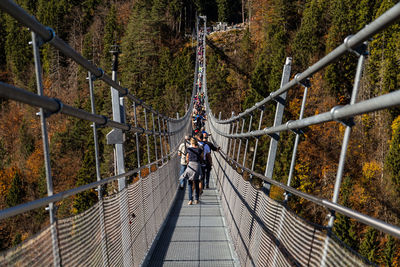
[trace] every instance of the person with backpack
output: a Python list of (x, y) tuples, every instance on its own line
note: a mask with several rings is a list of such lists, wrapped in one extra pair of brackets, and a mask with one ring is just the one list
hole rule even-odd
[[(187, 144), (190, 140), (189, 136), (185, 136), (185, 139), (183, 143), (181, 144), (180, 145), (178, 149), (178, 156), (182, 157), (181, 158), (180, 163), (181, 164), (180, 168), (180, 172), (179, 176), (182, 176), (187, 167), (187, 161), (186, 157), (187, 151)], [(181, 179), (180, 182), (180, 189), (183, 189), (185, 185), (185, 179)]]
[(203, 150), (199, 146), (198, 142), (195, 138), (191, 138), (190, 141), (191, 146), (187, 148), (187, 152), (186, 157), (188, 164), (185, 172), (181, 175), (180, 179), (188, 179), (188, 186), (189, 200), (188, 205), (193, 205), (193, 190), (192, 186), (194, 185), (195, 189), (195, 199), (194, 204), (198, 204), (200, 195), (199, 186), (199, 179), (201, 172), (200, 163), (203, 156)]
[(208, 133), (204, 131), (203, 130), (202, 137), (202, 143), (203, 143), (205, 167), (203, 169), (203, 176), (204, 176), (203, 180), (205, 188), (209, 188), (209, 185), (210, 175), (212, 167), (212, 163), (211, 150), (216, 151), (220, 148), (215, 147), (212, 143), (208, 142)]

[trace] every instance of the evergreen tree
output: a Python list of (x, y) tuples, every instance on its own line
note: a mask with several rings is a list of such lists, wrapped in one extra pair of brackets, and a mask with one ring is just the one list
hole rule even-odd
[[(357, 2), (350, 0), (336, 0), (331, 2), (329, 10), (330, 17), (332, 18), (331, 26), (328, 32), (327, 43), (327, 53), (334, 49), (344, 41), (346, 37), (356, 32), (357, 26), (355, 22), (357, 19), (355, 11), (357, 10)], [(328, 66), (325, 73), (325, 78), (328, 83), (330, 92), (332, 95), (336, 96), (339, 101), (343, 99), (348, 100), (351, 96), (357, 61), (355, 54), (350, 53), (342, 57), (338, 62), (337, 62)]]
[(30, 73), (29, 69), (32, 65), (32, 47), (28, 44), (31, 40), (31, 36), (30, 32), (11, 17), (7, 15), (6, 18), (5, 28), (6, 32), (5, 49), (8, 69), (10, 69), (13, 76), (15, 82), (22, 85), (28, 89), (26, 85), (29, 84), (29, 80), (33, 76), (26, 73)]
[(379, 251), (378, 249), (379, 243), (377, 239), (377, 230), (373, 228), (369, 227), (368, 228), (367, 232), (365, 235), (360, 245), (360, 254), (372, 262), (376, 262), (377, 260), (377, 256), (379, 255)]
[[(94, 148), (94, 143), (92, 134), (87, 133), (88, 140), (86, 145), (87, 149), (85, 152), (83, 160), (83, 164), (81, 168), (78, 172), (76, 186), (81, 186), (96, 181), (96, 170)], [(74, 209), (75, 213), (80, 213), (90, 208), (97, 202), (98, 198), (96, 193), (94, 189), (90, 189), (78, 194), (75, 198), (73, 204)]]
[(120, 28), (117, 22), (116, 12), (116, 8), (115, 5), (111, 5), (110, 10), (105, 20), (104, 34), (103, 41), (103, 53), (102, 64), (104, 68), (109, 66), (112, 61), (112, 56), (110, 52), (112, 44), (113, 45), (119, 44), (118, 43), (120, 36), (121, 38), (121, 33)]
[(387, 267), (393, 266), (393, 262), (394, 260), (397, 247), (395, 241), (395, 239), (391, 236), (389, 236), (385, 246), (384, 253), (384, 262)]
[(19, 131), (20, 137), (20, 150), (23, 156), (26, 158), (31, 155), (35, 148), (35, 140), (32, 134), (28, 131), (28, 127), (26, 122), (27, 121), (23, 120), (20, 127)]
[(324, 18), (325, 18), (324, 13), (326, 2), (321, 3), (321, 1), (315, 0), (309, 0), (306, 5), (303, 15), (300, 28), (296, 33), (293, 44), (293, 50), (295, 54), (294, 58), (294, 62), (299, 66), (301, 70), (305, 69), (310, 63), (310, 58), (318, 54), (319, 52), (324, 50), (323, 36), (326, 34), (326, 29), (321, 25), (326, 25)]
[[(358, 246), (358, 242), (356, 232), (355, 225), (353, 221), (348, 217), (341, 214), (336, 214), (336, 218), (334, 226), (334, 233), (338, 236), (340, 240), (353, 249), (357, 250)], [(349, 198), (352, 192), (352, 180), (350, 176), (346, 176), (343, 182), (341, 189), (341, 197), (343, 206), (349, 207), (350, 203)]]
[[(140, 97), (145, 93), (143, 86), (151, 73), (153, 67), (156, 63), (157, 49), (156, 44), (159, 34), (152, 26), (152, 13), (145, 1), (138, 1), (133, 8), (127, 28), (127, 33), (122, 40), (122, 44), (121, 67), (122, 74), (121, 75), (124, 85), (133, 89), (133, 92)], [(156, 15), (159, 14), (158, 11), (153, 11)]]
[(25, 195), (25, 191), (24, 190), (22, 176), (19, 170), (15, 169), (13, 178), (12, 179), (11, 186), (7, 194), (6, 199), (6, 203), (8, 207), (12, 207), (17, 205), (23, 202), (23, 199)]
[(385, 166), (389, 173), (392, 182), (395, 186), (395, 190), (399, 193), (400, 193), (400, 116), (399, 116), (393, 121), (392, 126), (392, 137), (390, 143), (389, 151), (387, 154), (385, 161)]
[(229, 1), (227, 0), (217, 0), (218, 12), (218, 20), (221, 22), (228, 22), (229, 12)]
[[(5, 43), (7, 36), (6, 27), (0, 27), (0, 69), (3, 69), (5, 66), (6, 62), (6, 58)], [(0, 25), (6, 25), (6, 19), (4, 13), (0, 13)]]
[[(400, 25), (396, 23), (374, 36), (374, 38), (370, 44), (370, 57), (368, 67), (369, 81), (375, 90), (374, 92), (371, 92), (372, 96), (383, 94), (397, 90), (400, 85), (400, 73), (397, 71), (400, 67), (400, 62), (396, 60), (400, 46), (398, 41), (400, 37)], [(376, 13), (376, 18), (380, 16), (395, 4), (396, 1), (390, 0), (386, 1), (382, 1), (379, 8)], [(400, 108), (396, 107), (389, 110), (393, 120), (400, 114)]]

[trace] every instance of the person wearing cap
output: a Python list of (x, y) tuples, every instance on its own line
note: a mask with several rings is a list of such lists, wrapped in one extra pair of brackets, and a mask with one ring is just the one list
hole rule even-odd
[[(191, 141), (190, 140), (189, 136), (185, 136), (185, 139), (183, 143), (181, 144), (180, 145), (178, 149), (178, 156), (182, 157), (181, 158), (180, 164), (181, 164), (180, 168), (180, 172), (179, 176), (181, 177), (187, 167), (187, 156), (186, 158), (187, 150), (187, 142)], [(185, 179), (180, 179), (180, 189), (183, 189), (185, 185)]]

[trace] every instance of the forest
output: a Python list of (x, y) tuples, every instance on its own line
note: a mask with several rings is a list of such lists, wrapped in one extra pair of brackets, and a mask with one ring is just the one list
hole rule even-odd
[[(138, 97), (170, 116), (183, 115), (189, 103), (193, 80), (195, 42), (192, 38), (196, 15), (206, 15), (209, 27), (222, 20), (230, 25), (244, 23), (242, 28), (208, 35), (207, 60), (208, 93), (213, 114), (222, 113), (222, 118), (230, 117), (232, 108), (236, 114), (248, 108), (279, 88), (285, 57), (293, 57), (292, 76), (303, 71), (343, 42), (346, 37), (357, 32), (398, 2), (394, 0), (240, 0), (116, 0), (112, 1), (102, 0), (18, 0), (16, 2), (45, 25), (53, 28), (57, 34), (74, 48), (103, 69), (106, 73), (111, 74), (111, 45), (119, 45), (121, 50), (118, 79)], [(339, 202), (343, 205), (393, 224), (400, 225), (400, 108), (393, 108), (356, 117), (350, 141)], [(0, 208), (2, 209), (47, 196), (39, 119), (34, 108), (0, 98)], [(54, 188), (56, 193), (97, 180), (96, 176), (92, 130), (89, 123), (55, 114), (48, 121)], [(338, 122), (308, 127), (301, 138), (292, 186), (300, 190), (325, 199), (331, 199), (345, 126)], [(400, 24), (396, 23), (369, 41), (367, 58), (357, 102), (396, 90), (400, 84)], [(0, 80), (36, 93), (30, 32), (1, 10), (0, 15)], [(41, 49), (45, 94), (77, 107), (90, 111), (89, 90), (85, 71), (46, 43)], [(356, 55), (350, 53), (312, 77), (305, 117), (328, 111), (331, 106), (349, 104), (357, 61)], [(349, 247), (380, 266), (400, 266), (400, 251), (399, 240), (339, 214), (336, 218), (334, 234)], [(0, 221), (0, 248), (3, 250), (19, 243), (36, 233), (49, 223), (47, 212), (43, 208)], [(295, 134), (286, 132), (281, 134), (273, 179), (286, 184)], [(57, 203), (57, 217), (62, 218), (85, 211), (97, 201), (97, 194), (94, 189)], [(303, 199), (291, 197), (288, 205), (295, 213), (311, 222), (326, 225), (328, 211)], [(111, 116), (110, 88), (99, 81), (95, 81), (96, 109), (99, 114)], [(299, 87), (288, 92), (284, 121), (297, 119), (304, 89)], [(102, 141), (100, 145), (102, 178), (113, 175), (113, 148)], [(269, 144), (269, 136), (261, 137), (255, 170), (264, 174)], [(127, 169), (137, 167), (134, 144), (125, 144)], [(266, 127), (272, 124), (275, 106), (270, 104), (262, 125)], [(283, 201), (283, 191), (273, 186), (270, 197)], [(113, 194), (116, 186), (112, 184), (105, 189), (105, 194)], [(99, 140), (103, 140), (109, 129), (101, 129)], [(141, 162), (148, 161), (142, 152)]]

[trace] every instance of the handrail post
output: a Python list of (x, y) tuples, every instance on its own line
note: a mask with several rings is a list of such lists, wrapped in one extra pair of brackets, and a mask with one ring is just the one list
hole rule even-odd
[[(267, 164), (266, 165), (265, 176), (272, 179), (277, 150), (279, 138), (279, 133), (271, 135), (270, 146), (269, 148)], [(285, 106), (287, 92), (284, 93), (273, 98), (277, 101), (277, 104), (274, 122), (274, 127), (282, 124), (283, 114)], [(283, 71), (281, 82), (281, 87), (288, 83), (290, 78), (291, 66), (292, 58), (288, 57), (287, 56)], [(269, 195), (271, 186), (271, 184), (266, 182), (264, 184), (265, 193)]]
[[(238, 138), (234, 138), (233, 147), (231, 158), (234, 159), (236, 147), (236, 139)], [(237, 136), (239, 128), (240, 124), (240, 123), (239, 119), (236, 124), (237, 124), (236, 127), (236, 133), (235, 133)]]
[[(102, 256), (103, 262), (103, 266), (109, 266), (108, 248), (106, 230), (105, 231), (104, 211), (102, 190), (102, 186), (97, 186), (97, 190), (99, 202), (99, 216), (100, 222), (101, 240)], [(93, 133), (95, 153), (95, 157), (96, 173), (97, 181), (101, 180), (100, 166), (99, 153), (99, 147), (97, 131), (97, 126), (95, 122), (91, 125), (93, 128)], [(91, 110), (92, 114), (96, 114), (94, 94), (93, 85), (94, 77), (89, 70), (88, 75), (89, 86), (91, 105)]]
[[(301, 132), (297, 131), (295, 132), (296, 136), (293, 149), (290, 167), (287, 184), (289, 186), (291, 185), (291, 181), (294, 173), (295, 164), (296, 160), (297, 150), (300, 138), (300, 133)], [(300, 111), (299, 120), (303, 119), (304, 114), (304, 110), (305, 108), (308, 89), (310, 86), (309, 80), (307, 79), (306, 83), (302, 84), (304, 87), (303, 97)], [(289, 198), (289, 194), (285, 191), (285, 204), (286, 204)]]
[[(258, 147), (259, 139), (257, 136), (255, 143), (253, 158), (252, 160), (251, 171), (254, 171), (256, 156)], [(263, 117), (264, 112), (265, 108), (264, 106), (260, 107), (260, 109), (261, 109), (259, 121), (258, 130), (262, 129), (261, 128)], [(252, 176), (250, 173), (250, 179), (251, 181)]]
[[(155, 135), (153, 135), (155, 148), (155, 160), (158, 161), (158, 155), (156, 135)], [(155, 132), (155, 124), (154, 117), (154, 113), (152, 113), (152, 122), (153, 128), (152, 126), (153, 132), (155, 134), (156, 130)], [(158, 162), (157, 165), (158, 167)]]
[(161, 156), (160, 154), (162, 164), (164, 164), (163, 146), (162, 139), (162, 135), (163, 131), (161, 130), (160, 117), (158, 114), (158, 127), (160, 135), (159, 134), (160, 140), (160, 150)]
[[(132, 260), (132, 255), (130, 252), (130, 234), (129, 223), (127, 219), (129, 216), (128, 199), (127, 194), (121, 193), (119, 202), (120, 212), (121, 236), (123, 264), (125, 266), (131, 266)], [(124, 154), (124, 149), (123, 144), (125, 140), (124, 134), (121, 129), (115, 129), (115, 128), (107, 134), (107, 144), (113, 144), (114, 146), (116, 166), (116, 175), (125, 173)], [(111, 88), (112, 108), (113, 116), (113, 120), (121, 123), (125, 123), (125, 115), (123, 98), (120, 95), (119, 91), (112, 87)], [(112, 50), (109, 52), (113, 54), (112, 75), (112, 80), (116, 82), (117, 81), (118, 59), (120, 52), (118, 46), (112, 46)], [(118, 191), (121, 192), (126, 188), (126, 177), (118, 178)]]
[[(146, 137), (147, 149), (148, 165), (149, 163), (150, 164), (150, 156), (149, 141), (149, 137), (148, 133), (146, 133)], [(145, 125), (145, 130), (147, 131), (148, 129), (147, 115), (146, 108), (144, 108)], [(149, 165), (149, 174), (151, 171), (151, 166)]]
[[(140, 158), (140, 153), (139, 138), (139, 134), (137, 131), (135, 134), (136, 143), (137, 157), (137, 165), (139, 169), (141, 167)], [(133, 103), (134, 117), (134, 121), (135, 127), (138, 127), (138, 124), (137, 119), (138, 121), (137, 114), (137, 106), (136, 102)], [(141, 176), (141, 171), (139, 171), (138, 176), (139, 174), (139, 179)]]
[[(38, 114), (40, 115), (42, 136), (44, 157), (44, 163), (45, 167), (47, 188), (48, 196), (53, 196), (53, 184), (51, 172), (49, 144), (48, 137), (46, 118), (52, 114), (46, 114), (44, 109), (40, 107), (40, 111)], [(52, 241), (53, 263), (55, 267), (61, 265), (61, 257), (59, 248), (58, 237), (56, 212), (55, 207), (53, 202), (50, 202), (48, 208), (49, 212), (51, 232)], [(42, 41), (40, 37), (37, 36), (35, 32), (32, 31), (32, 43), (34, 59), (35, 66), (36, 82), (39, 97), (44, 95), (43, 89), (43, 85), (41, 69), (40, 54), (39, 47)], [(60, 104), (60, 110), (62, 107)]]
[[(229, 156), (230, 154), (231, 149), (232, 145), (233, 139), (228, 137), (228, 142), (227, 146), (228, 145), (226, 154)], [(232, 134), (234, 133), (234, 129), (235, 125), (233, 121), (231, 124), (230, 122), (229, 133)], [(232, 117), (234, 116), (234, 112), (232, 112)]]
[[(248, 146), (249, 138), (246, 138), (246, 141), (244, 154), (243, 161), (242, 165), (245, 167), (246, 167), (245, 162), (246, 164), (246, 159)], [(253, 117), (252, 113), (250, 116), (249, 125), (248, 132), (252, 131), (251, 130), (252, 123)]]
[[(235, 161), (239, 162), (240, 153), (242, 141), (241, 137), (239, 141), (237, 156), (237, 160)], [(245, 118), (244, 117), (242, 121), (241, 134), (243, 134), (245, 122)]]
[[(346, 127), (343, 139), (337, 172), (332, 200), (333, 203), (337, 203), (339, 196), (341, 183), (343, 175), (347, 150), (351, 132), (352, 127), (354, 126), (354, 122), (352, 118), (345, 121), (341, 121)], [(355, 104), (362, 75), (364, 63), (366, 55), (367, 46), (364, 42), (357, 51), (353, 50), (359, 55), (355, 78), (351, 97), (350, 104), (351, 105)], [(322, 260), (320, 265), (324, 267), (326, 264), (326, 260), (327, 254), (329, 247), (329, 240), (332, 233), (335, 217), (335, 212), (331, 211), (327, 227), (327, 235), (324, 244)], [(345, 45), (350, 36), (344, 40)]]

